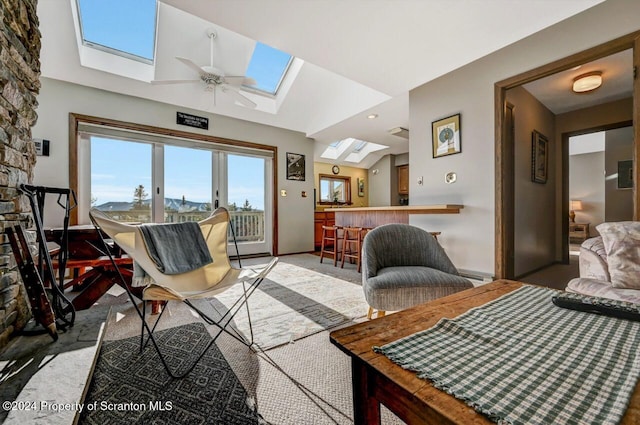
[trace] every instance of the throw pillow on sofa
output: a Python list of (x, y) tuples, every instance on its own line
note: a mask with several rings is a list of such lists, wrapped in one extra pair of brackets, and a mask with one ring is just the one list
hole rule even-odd
[(640, 222), (636, 221), (624, 221), (622, 222), (611, 222), (599, 224), (596, 228), (601, 235), (607, 255), (608, 267), (611, 278), (612, 287), (619, 288), (640, 289)]

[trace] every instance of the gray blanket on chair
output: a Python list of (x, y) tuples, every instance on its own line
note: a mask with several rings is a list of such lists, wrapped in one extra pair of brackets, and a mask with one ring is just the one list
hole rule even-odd
[(196, 222), (187, 222), (183, 223), (147, 224), (139, 226), (149, 255), (161, 273), (169, 275), (179, 274), (195, 270), (212, 262), (208, 248), (199, 226)]

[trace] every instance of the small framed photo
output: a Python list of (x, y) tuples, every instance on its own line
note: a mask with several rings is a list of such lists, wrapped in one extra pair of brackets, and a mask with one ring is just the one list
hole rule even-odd
[(286, 176), (287, 180), (305, 181), (305, 155), (301, 154), (291, 153), (286, 154), (287, 161), (287, 165)]
[(360, 176), (357, 180), (358, 196), (360, 197), (364, 197), (365, 191), (365, 183), (364, 178), (360, 178)]
[(633, 160), (625, 160), (621, 161), (618, 161), (618, 168), (617, 189), (629, 189), (633, 188)]
[(432, 122), (432, 134), (433, 158), (456, 154), (461, 152), (461, 122), (460, 113), (452, 116)]
[(532, 161), (531, 178), (533, 182), (544, 184), (547, 182), (548, 172), (548, 157), (549, 153), (548, 148), (548, 139), (539, 132), (534, 130), (532, 133)]

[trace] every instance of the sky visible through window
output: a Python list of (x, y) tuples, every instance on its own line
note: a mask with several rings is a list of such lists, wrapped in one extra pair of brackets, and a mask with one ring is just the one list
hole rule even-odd
[[(84, 40), (96, 44), (127, 53), (153, 61), (154, 57), (156, 20), (156, 0), (77, 0), (78, 2)], [(287, 70), (292, 57), (286, 53), (262, 43), (257, 42), (251, 59), (246, 72), (247, 76), (254, 78), (258, 83), (253, 88), (274, 95), (277, 91), (280, 83)]]
[(289, 63), (291, 60), (291, 55), (259, 42), (257, 42), (250, 62), (246, 74), (247, 76), (255, 79), (257, 83), (253, 88), (272, 94), (276, 94), (279, 84), (288, 68)]
[(150, 60), (154, 59), (154, 54), (156, 19), (156, 0), (78, 0), (81, 21), (82, 21), (83, 40), (121, 51)]
[[(133, 202), (135, 188), (143, 184), (148, 195), (147, 199), (151, 199), (152, 185), (152, 144), (146, 143), (123, 141), (95, 136), (91, 136), (91, 193), (95, 207), (110, 202)], [(165, 145), (165, 198), (186, 199), (193, 202), (211, 203), (212, 171), (212, 151)], [(254, 209), (264, 210), (264, 159), (247, 156), (228, 154), (228, 192), (229, 204), (234, 203), (240, 208), (247, 199)]]

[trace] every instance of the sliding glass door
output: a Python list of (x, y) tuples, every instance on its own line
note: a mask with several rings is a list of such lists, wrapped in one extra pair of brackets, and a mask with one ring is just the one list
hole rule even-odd
[(270, 161), (262, 157), (234, 154), (225, 154), (227, 167), (225, 191), (226, 195), (226, 205), (230, 212), (236, 235), (237, 240), (243, 244), (245, 253), (252, 254), (268, 251), (271, 238), (271, 218), (268, 213), (272, 208), (264, 208), (271, 205), (268, 186), (270, 171)]
[(150, 195), (152, 188), (152, 144), (120, 140), (97, 136), (90, 137), (91, 169), (90, 203), (94, 207), (106, 213), (116, 220), (131, 222), (152, 222), (152, 205)]
[[(238, 242), (238, 247), (241, 255), (265, 253), (271, 253), (273, 229), (272, 200), (273, 165), (271, 156), (230, 151), (200, 143), (168, 140), (160, 141), (152, 137), (145, 141), (144, 136), (136, 135), (129, 140), (123, 137), (123, 132), (117, 132), (117, 137), (86, 132), (81, 134), (81, 148), (79, 162), (88, 157), (90, 168), (79, 166), (79, 181), (89, 184), (79, 184), (79, 197), (82, 211), (88, 211), (89, 205), (103, 211), (119, 221), (138, 222), (175, 222), (198, 221), (208, 217), (217, 206), (224, 206), (229, 209)], [(235, 254), (235, 247), (231, 246), (230, 253)]]
[(197, 149), (168, 145), (164, 145), (164, 184), (158, 183), (157, 187), (164, 192), (163, 205), (164, 222), (176, 222), (199, 221), (209, 216), (212, 212), (213, 178), (212, 160), (213, 154), (210, 150)]

